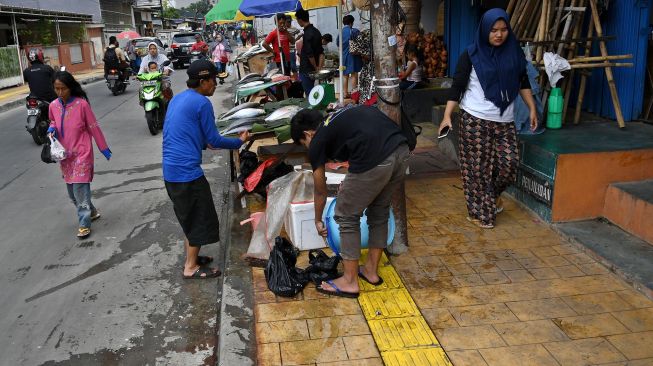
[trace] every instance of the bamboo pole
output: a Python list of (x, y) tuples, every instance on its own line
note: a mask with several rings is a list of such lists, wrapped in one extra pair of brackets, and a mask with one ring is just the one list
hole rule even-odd
[(529, 38), (533, 37), (533, 33), (537, 30), (536, 29), (541, 12), (541, 7), (536, 5), (531, 9), (529, 13), (531, 14), (529, 18), (527, 23), (524, 28), (524, 33), (522, 38)]
[[(625, 124), (623, 116), (613, 73), (609, 65), (606, 65), (605, 72), (609, 87), (617, 121), (620, 128), (625, 128)], [(592, 15), (596, 32), (599, 37), (603, 35), (602, 25), (601, 25), (597, 7), (596, 0), (590, 0)], [(599, 45), (602, 56), (608, 56), (607, 46), (604, 41), (600, 41)]]
[[(580, 120), (580, 116), (584, 99), (586, 89), (588, 74), (591, 76), (591, 69), (590, 71), (582, 74), (580, 83), (579, 90), (573, 124), (577, 125)], [(593, 20), (589, 22), (589, 27), (587, 36), (588, 40), (585, 44), (585, 57), (589, 57), (591, 53), (592, 41), (593, 33), (594, 31)]]
[[(575, 74), (575, 69), (572, 68), (566, 81), (564, 85), (564, 96), (563, 107), (562, 122), (565, 123), (572, 89), (572, 84), (574, 80)], [(573, 31), (572, 38), (576, 38), (580, 36), (582, 26), (583, 16), (576, 17), (576, 15), (573, 11), (569, 13), (572, 20), (576, 19)], [(570, 44), (569, 50), (567, 55), (567, 59), (571, 59), (575, 57), (577, 49), (577, 43)], [(580, 0), (580, 6), (584, 5), (585, 0)], [(577, 0), (572, 0), (572, 8), (575, 4)]]
[[(546, 10), (549, 4), (549, 0), (543, 0), (542, 11), (540, 16), (540, 20), (538, 28), (537, 35), (535, 41), (545, 41), (544, 37), (546, 17)], [(536, 60), (538, 63), (542, 60), (543, 50), (543, 45), (538, 45), (536, 53)]]
[(584, 56), (580, 57), (576, 57), (572, 59), (567, 60), (570, 64), (574, 63), (591, 62), (599, 61), (614, 60), (621, 60), (634, 58), (632, 54), (628, 54), (626, 55), (601, 56), (586, 57)]
[(517, 0), (510, 0), (510, 1), (507, 7), (506, 12), (510, 15), (514, 14), (513, 13), (513, 11), (517, 2)]

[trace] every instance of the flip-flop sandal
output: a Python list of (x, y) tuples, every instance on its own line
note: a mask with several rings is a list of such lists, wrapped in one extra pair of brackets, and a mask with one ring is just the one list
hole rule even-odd
[(213, 257), (207, 256), (201, 256), (201, 255), (197, 257), (196, 264), (202, 266), (206, 265), (214, 261)]
[(316, 290), (321, 293), (333, 296), (348, 298), (358, 298), (360, 293), (356, 292), (348, 292), (340, 290), (333, 282), (333, 280), (327, 280), (329, 281), (324, 281), (328, 284), (336, 291), (330, 291), (322, 288), (321, 285), (317, 286), (316, 285)]
[(217, 277), (221, 275), (221, 272), (217, 269), (214, 273), (212, 268), (204, 266), (200, 266), (193, 274), (189, 276), (183, 275), (184, 280), (185, 279), (204, 279), (213, 278)]
[(371, 282), (359, 269), (358, 276), (363, 280), (371, 285), (376, 286), (378, 286), (384, 283), (384, 279), (379, 276), (379, 280), (375, 282)]
[(89, 237), (91, 233), (91, 232), (90, 228), (79, 228), (78, 230), (77, 237), (80, 239), (85, 239)]

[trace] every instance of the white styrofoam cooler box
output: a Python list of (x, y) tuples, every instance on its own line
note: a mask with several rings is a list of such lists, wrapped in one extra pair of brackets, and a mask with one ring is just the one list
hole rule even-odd
[[(315, 227), (315, 223), (314, 202), (306, 202), (304, 203), (291, 203), (284, 220), (285, 229), (291, 241), (298, 249), (303, 250), (317, 249), (327, 247), (323, 237), (319, 236)], [(326, 208), (335, 198), (333, 197), (327, 197)]]

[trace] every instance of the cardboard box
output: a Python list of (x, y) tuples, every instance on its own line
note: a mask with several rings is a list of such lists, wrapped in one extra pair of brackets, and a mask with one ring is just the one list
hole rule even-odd
[[(327, 247), (325, 239), (318, 235), (315, 225), (314, 202), (306, 202), (304, 203), (291, 203), (288, 211), (284, 220), (285, 229), (292, 243), (300, 250), (307, 250)], [(333, 197), (327, 197), (326, 208), (335, 198)]]

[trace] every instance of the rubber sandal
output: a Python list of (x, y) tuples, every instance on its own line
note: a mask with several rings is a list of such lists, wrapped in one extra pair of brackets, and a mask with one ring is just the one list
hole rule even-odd
[(371, 285), (375, 286), (379, 286), (384, 283), (384, 279), (379, 276), (379, 280), (373, 283), (359, 270), (358, 275), (363, 280)]
[(199, 255), (197, 258), (196, 263), (197, 265), (202, 266), (206, 265), (214, 261), (213, 257), (207, 256), (203, 256)]
[(101, 216), (101, 214), (96, 210), (94, 214), (92, 212), (91, 216), (91, 220), (94, 221), (100, 218)]
[(497, 198), (496, 203), (497, 209), (496, 207), (495, 214), (498, 214), (504, 211), (503, 202), (501, 198)]
[(467, 219), (470, 222), (476, 225), (480, 228), (487, 229), (493, 229), (495, 225), (491, 224), (483, 224), (480, 220), (476, 219), (474, 219), (468, 216)]
[(184, 280), (185, 279), (204, 279), (213, 278), (217, 277), (221, 275), (221, 272), (217, 269), (214, 273), (212, 268), (204, 266), (200, 266), (193, 274), (189, 276), (183, 275)]
[(333, 280), (327, 280), (329, 281), (324, 281), (328, 284), (336, 291), (331, 291), (324, 289), (320, 286), (316, 286), (316, 290), (321, 293), (333, 296), (348, 298), (358, 298), (360, 293), (356, 292), (348, 292), (340, 290), (333, 282)]
[(90, 228), (84, 228), (80, 227), (78, 230), (77, 237), (80, 239), (85, 239), (89, 237), (91, 233), (91, 232)]

